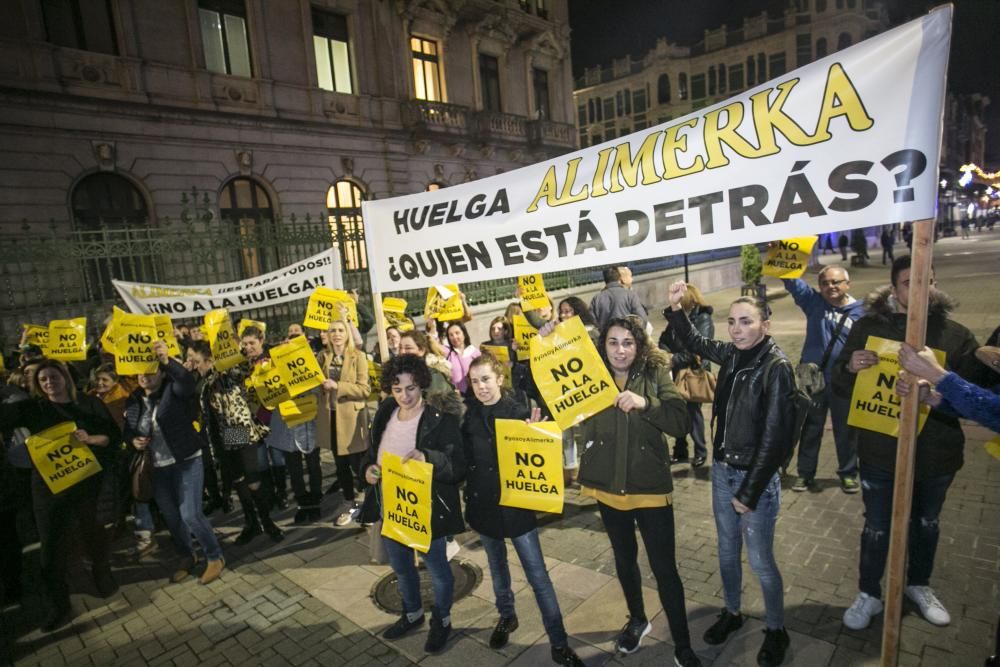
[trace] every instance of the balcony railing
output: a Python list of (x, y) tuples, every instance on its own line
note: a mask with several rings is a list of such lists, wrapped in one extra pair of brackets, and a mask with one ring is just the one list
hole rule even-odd
[(482, 138), (495, 138), (509, 140), (522, 141), (527, 140), (526, 117), (491, 111), (483, 111), (476, 114), (478, 132)]
[(402, 120), (404, 125), (412, 129), (424, 129), (436, 132), (463, 134), (469, 131), (469, 110), (464, 106), (445, 103), (421, 100), (411, 100), (402, 103)]
[(531, 120), (525, 116), (491, 111), (473, 111), (464, 106), (419, 100), (410, 100), (402, 103), (401, 115), (404, 126), (419, 133), (465, 135), (470, 139), (485, 141), (498, 140), (517, 143), (527, 143), (534, 146), (572, 149), (576, 146), (574, 125), (544, 120)]
[(568, 148), (574, 148), (576, 144), (575, 135), (575, 127), (570, 124), (542, 120), (528, 122), (528, 136), (529, 142), (535, 145), (544, 145)]

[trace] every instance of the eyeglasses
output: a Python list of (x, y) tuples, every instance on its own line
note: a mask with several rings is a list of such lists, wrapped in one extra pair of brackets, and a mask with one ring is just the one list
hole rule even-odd
[(838, 286), (844, 283), (849, 282), (845, 279), (841, 279), (839, 280), (832, 280), (820, 281), (820, 287)]

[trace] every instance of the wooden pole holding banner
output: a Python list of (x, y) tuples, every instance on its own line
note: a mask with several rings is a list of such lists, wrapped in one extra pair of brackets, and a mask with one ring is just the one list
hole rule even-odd
[[(902, 600), (906, 579), (909, 527), (911, 516), (919, 403), (919, 392), (914, 391), (902, 399), (895, 468), (893, 501), (884, 603), (884, 623), (882, 637), (881, 666), (893, 667), (897, 664), (901, 622)], [(925, 346), (929, 290), (932, 268), (934, 218), (914, 222), (907, 313), (906, 342), (918, 350)]]
[(383, 306), (381, 293), (376, 293), (373, 293), (373, 308), (376, 320), (378, 343), (380, 354), (381, 363), (385, 363), (389, 358), (389, 354)]

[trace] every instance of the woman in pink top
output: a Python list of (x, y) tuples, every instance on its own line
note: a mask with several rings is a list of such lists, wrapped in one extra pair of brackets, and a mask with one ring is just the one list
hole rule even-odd
[(445, 359), (451, 364), (451, 374), (452, 382), (463, 396), (468, 390), (467, 374), (472, 361), (481, 355), (480, 350), (471, 344), (471, 339), (467, 330), (463, 323), (456, 321), (448, 324), (446, 331), (447, 342)]

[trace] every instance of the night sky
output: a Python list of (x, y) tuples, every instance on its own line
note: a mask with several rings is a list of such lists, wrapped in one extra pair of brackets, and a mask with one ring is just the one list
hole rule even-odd
[[(653, 47), (660, 35), (679, 45), (691, 45), (702, 39), (705, 28), (712, 29), (725, 23), (732, 27), (740, 26), (742, 17), (756, 15), (765, 9), (775, 16), (781, 16), (785, 0), (569, 0), (573, 67), (575, 75), (581, 75), (585, 67), (597, 64), (610, 64), (611, 60), (627, 53), (640, 57)], [(979, 165), (992, 170), (1000, 168), (1000, 72), (997, 42), (990, 39), (1000, 34), (1000, 0), (956, 0), (951, 53), (949, 65), (949, 89), (956, 92), (980, 92), (990, 97), (992, 103), (987, 110), (987, 165)], [(890, 26), (926, 13), (929, 8), (942, 3), (923, 0), (882, 0), (890, 16)]]

